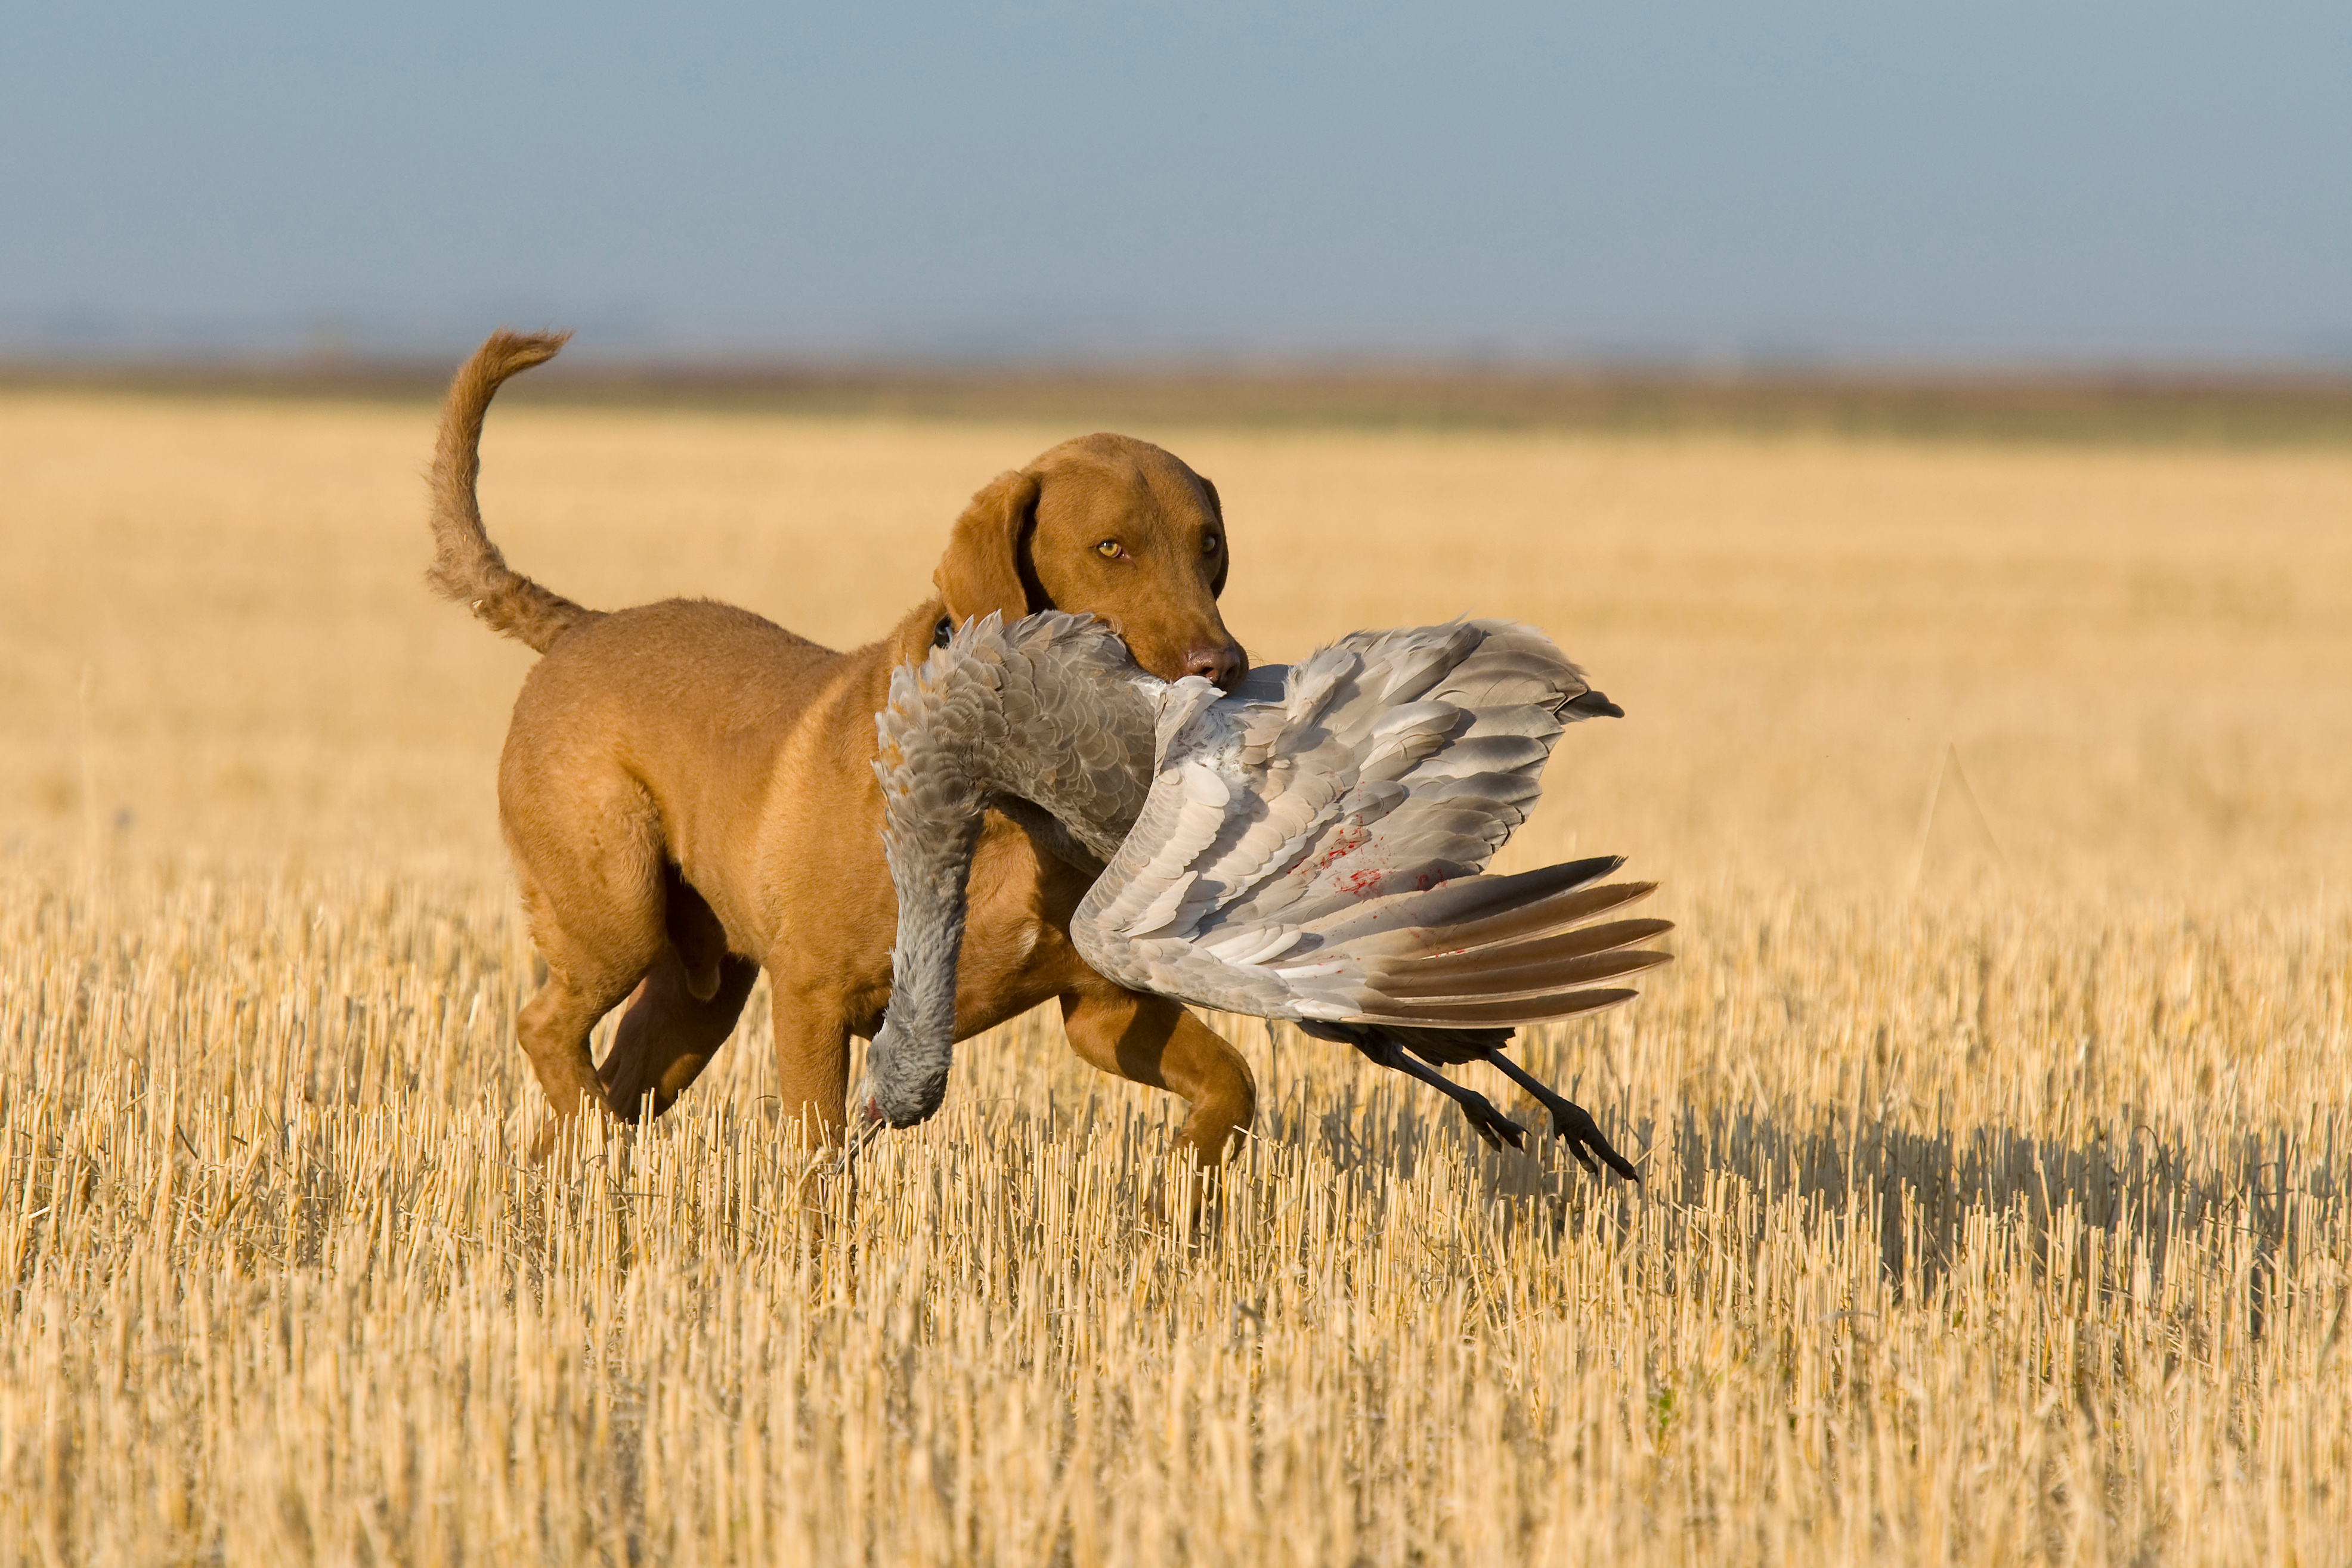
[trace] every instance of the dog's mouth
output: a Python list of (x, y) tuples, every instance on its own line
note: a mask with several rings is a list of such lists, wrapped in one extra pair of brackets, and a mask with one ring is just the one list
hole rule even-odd
[[(1097, 612), (1097, 618), (1121, 641), (1137, 664), (1154, 678), (1171, 685), (1197, 672), (1186, 667), (1192, 657), (1192, 652), (1181, 652), (1162, 657), (1149, 656), (1137, 646), (1117, 617)], [(1213, 680), (1221, 690), (1230, 693), (1247, 676), (1248, 661), (1239, 644), (1227, 638), (1224, 645), (1235, 655), (1234, 672), (1225, 680)], [(1204, 641), (1191, 646), (1196, 648), (1210, 645)]]
[(1172, 684), (1181, 674), (1162, 668), (1139, 650), (1118, 618), (1096, 612), (1097, 615), (1127, 649), (1135, 663), (1154, 678)]

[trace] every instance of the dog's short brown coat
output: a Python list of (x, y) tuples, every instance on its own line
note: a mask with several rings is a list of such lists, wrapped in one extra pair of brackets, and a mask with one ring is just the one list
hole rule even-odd
[[(475, 495), (482, 415), (501, 382), (557, 352), (563, 337), (495, 334), (452, 382), (434, 469), (436, 589), (544, 653), (520, 693), (499, 772), (501, 822), (547, 979), (519, 1016), (519, 1040), (560, 1119), (590, 1106), (627, 1120), (665, 1109), (706, 1067), (731, 1030), (761, 967), (771, 975), (780, 1096), (824, 1139), (843, 1126), (850, 1036), (871, 1036), (887, 1003), (897, 904), (882, 853), (875, 720), (895, 668), (927, 654), (941, 620), (1056, 608), (1099, 614), (1119, 632), (1141, 665), (1166, 679), (1200, 673), (1230, 686), (1246, 666), (1217, 609), (1229, 549), (1215, 488), (1159, 446), (1108, 434), (1070, 440), (982, 488), (955, 525), (930, 597), (877, 643), (836, 653), (732, 605), (679, 599), (607, 613), (582, 608), (510, 570), (484, 532)], [(992, 811), (973, 864), (969, 924), (957, 980), (959, 1039), (1057, 998), (1073, 1050), (1098, 1068), (1182, 1095), (1191, 1105), (1180, 1139), (1202, 1162), (1214, 1162), (1255, 1112), (1254, 1079), (1238, 1051), (1172, 1001), (1118, 988), (1078, 959), (1066, 927), (1089, 878), (1042, 850), (1020, 826)], [(596, 1020), (628, 1001), (601, 1071), (588, 1045)]]

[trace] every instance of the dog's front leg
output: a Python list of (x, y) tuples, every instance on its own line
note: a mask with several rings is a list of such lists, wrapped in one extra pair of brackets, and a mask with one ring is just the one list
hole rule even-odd
[(797, 1121), (808, 1149), (838, 1145), (845, 1135), (850, 1031), (838, 996), (790, 984), (772, 971), (773, 1034), (777, 1068), (777, 1092), (785, 1118)]
[(1173, 1092), (1190, 1102), (1190, 1113), (1178, 1135), (1178, 1143), (1203, 1170), (1222, 1165), (1235, 1134), (1247, 1128), (1255, 1116), (1255, 1077), (1240, 1052), (1172, 998), (1129, 990), (1088, 970), (1090, 981), (1061, 997), (1066, 1033), (1075, 1052), (1096, 1067), (1129, 1080)]

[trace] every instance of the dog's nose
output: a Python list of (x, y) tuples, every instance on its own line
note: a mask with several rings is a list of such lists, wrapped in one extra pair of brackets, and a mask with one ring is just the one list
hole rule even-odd
[(1220, 687), (1229, 691), (1235, 685), (1245, 670), (1244, 661), (1239, 649), (1229, 644), (1218, 647), (1197, 647), (1187, 653), (1184, 666), (1184, 674), (1206, 677)]

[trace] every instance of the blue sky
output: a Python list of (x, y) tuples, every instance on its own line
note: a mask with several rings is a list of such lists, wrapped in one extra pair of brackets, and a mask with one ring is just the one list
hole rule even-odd
[(2121, 5), (523, 5), (250, 4), (215, 13), (141, 3), (9, 7), (0, 68), (0, 349), (279, 348), (330, 336), (364, 346), (454, 350), (499, 321), (576, 325), (582, 350), (1000, 356), (1466, 354), (1736, 360), (2352, 361), (2352, 6)]

